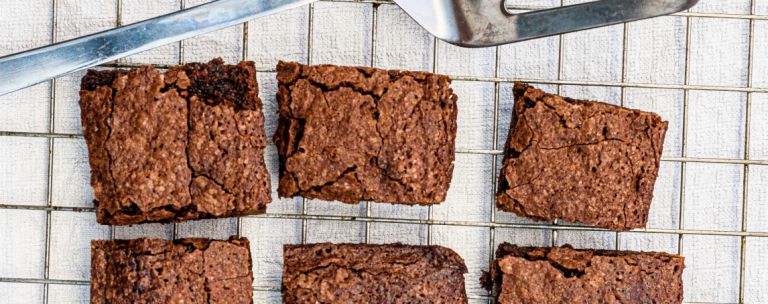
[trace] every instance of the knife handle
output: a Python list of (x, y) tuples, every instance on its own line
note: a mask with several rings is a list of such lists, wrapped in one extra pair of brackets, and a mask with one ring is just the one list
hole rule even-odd
[(313, 2), (315, 0), (220, 0), (129, 25), (7, 56), (0, 58), (0, 96), (53, 78), (115, 60), (129, 55), (244, 22), (250, 19)]

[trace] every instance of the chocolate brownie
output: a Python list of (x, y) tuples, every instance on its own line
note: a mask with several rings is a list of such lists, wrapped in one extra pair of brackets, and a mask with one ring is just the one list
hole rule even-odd
[(451, 80), (446, 76), (422, 72), (406, 72), (357, 67), (342, 67), (329, 65), (307, 66), (295, 63), (281, 62), (277, 65), (279, 124), (274, 139), (280, 158), (280, 178), (278, 192), (281, 197), (299, 196), (352, 203), (367, 200), (400, 204), (436, 204), (444, 201), (452, 176), (455, 153), (457, 98), (450, 87)]
[(498, 303), (620, 303), (624, 304), (639, 303), (681, 303), (683, 299), (682, 273), (685, 266), (683, 257), (664, 253), (603, 250), (576, 250), (569, 246), (545, 248), (531, 247), (519, 247), (505, 243), (499, 246), (490, 274), (486, 273), (481, 283), (489, 289), (495, 288)]
[(266, 141), (261, 101), (258, 96), (255, 68), (253, 62), (242, 62), (237, 65), (225, 65), (221, 59), (216, 59), (207, 64), (195, 63), (174, 67), (163, 73), (149, 65), (131, 70), (101, 71), (88, 71), (81, 84), (80, 103), (83, 128), (88, 150), (98, 223), (104, 224), (127, 225), (148, 222), (162, 222), (263, 213), (271, 200), (270, 181), (263, 157)]
[(90, 299), (92, 304), (105, 303), (252, 303), (252, 265), (248, 239), (231, 237), (228, 241), (201, 239), (162, 240), (154, 239), (115, 240), (99, 240), (91, 242), (91, 286)]
[(464, 275), (467, 269), (462, 258), (452, 250), (438, 246), (413, 246), (400, 244), (378, 245), (352, 244), (326, 244), (284, 245), (284, 264), (282, 289), (283, 303), (467, 303), (464, 281)]
[(572, 99), (546, 93), (523, 83), (514, 83), (515, 100), (512, 124), (504, 151), (504, 160), (496, 199), (498, 208), (540, 221), (558, 219), (617, 230), (626, 230), (645, 227), (653, 194), (654, 183), (657, 177), (664, 138), (668, 124), (655, 114), (598, 102)]

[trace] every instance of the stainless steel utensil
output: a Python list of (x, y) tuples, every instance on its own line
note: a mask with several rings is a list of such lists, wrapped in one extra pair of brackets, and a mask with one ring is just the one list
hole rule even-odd
[[(220, 0), (156, 18), (87, 36), (7, 56), (0, 58), (0, 96), (65, 74), (80, 70), (153, 48), (240, 23), (250, 19), (310, 3), (317, 0)], [(478, 47), (491, 46), (631, 21), (678, 12), (696, 4), (699, 0), (606, 0), (517, 14), (508, 13), (502, 0), (393, 0), (417, 22), (436, 37), (449, 43), (467, 47)]]
[(5, 94), (63, 75), (161, 46), (244, 22), (251, 19), (310, 3), (317, 0), (219, 0), (213, 2), (129, 25), (0, 58), (0, 95)]
[(486, 47), (610, 25), (669, 14), (685, 10), (695, 5), (700, 0), (604, 0), (517, 14), (513, 14), (507, 11), (504, 0), (393, 0), (417, 22), (434, 36), (446, 42), (465, 47)]

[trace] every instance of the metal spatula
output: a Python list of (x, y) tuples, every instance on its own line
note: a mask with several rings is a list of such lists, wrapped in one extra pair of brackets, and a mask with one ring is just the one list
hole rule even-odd
[[(220, 0), (149, 20), (91, 35), (0, 58), (0, 95), (8, 93), (60, 76), (140, 52), (233, 25), (258, 17), (306, 4), (317, 0)], [(668, 14), (684, 10), (696, 4), (699, 0), (605, 0), (519, 14), (511, 14), (506, 11), (503, 0), (393, 0), (424, 28), (438, 38), (452, 44), (469, 47), (490, 46), (614, 24)]]
[(669, 14), (685, 10), (695, 5), (700, 0), (605, 0), (516, 14), (507, 11), (504, 0), (393, 0), (417, 22), (434, 36), (446, 42), (465, 47), (486, 47), (610, 25)]

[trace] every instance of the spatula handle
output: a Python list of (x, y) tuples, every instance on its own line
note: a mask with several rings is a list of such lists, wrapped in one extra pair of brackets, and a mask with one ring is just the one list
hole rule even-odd
[(500, 39), (505, 40), (523, 40), (588, 29), (654, 17), (678, 12), (689, 8), (696, 4), (699, 0), (603, 0), (574, 5), (510, 15), (506, 17), (509, 21), (510, 26), (513, 30), (501, 32), (503, 37), (494, 37), (494, 33), (488, 32), (486, 36), (477, 37), (477, 43)]

